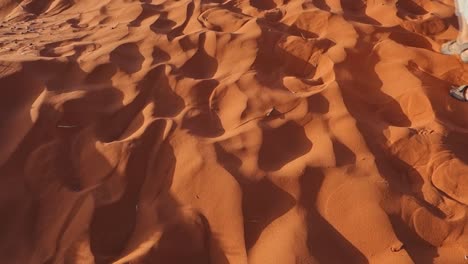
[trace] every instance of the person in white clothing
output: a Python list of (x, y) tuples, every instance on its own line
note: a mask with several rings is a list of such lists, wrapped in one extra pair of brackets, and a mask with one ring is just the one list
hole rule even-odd
[[(455, 11), (458, 18), (459, 29), (459, 33), (457, 39), (449, 41), (445, 43), (441, 46), (441, 53), (448, 55), (458, 55), (461, 61), (468, 64), (468, 0), (455, 0)], [(458, 87), (453, 87), (450, 91), (450, 95), (456, 99), (461, 101), (468, 102), (468, 96), (467, 92), (468, 88), (468, 85), (463, 85)]]

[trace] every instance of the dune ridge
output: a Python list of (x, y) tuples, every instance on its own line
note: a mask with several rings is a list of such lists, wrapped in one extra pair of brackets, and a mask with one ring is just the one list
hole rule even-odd
[(176, 263), (262, 264), (395, 263), (465, 263), (468, 256), (468, 151), (468, 105), (449, 98), (450, 85), (468, 83), (467, 67), (455, 57), (438, 54), (440, 44), (457, 36), (453, 1), (405, 0), (352, 1), (348, 0), (104, 0), (0, 0), (0, 196), (0, 258), (2, 263)]

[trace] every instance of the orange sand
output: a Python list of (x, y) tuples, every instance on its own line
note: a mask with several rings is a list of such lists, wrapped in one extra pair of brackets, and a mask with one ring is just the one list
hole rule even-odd
[(11, 264), (73, 263), (250, 264), (374, 263), (379, 264), (433, 263), (448, 264), (467, 263), (468, 247), (468, 105), (448, 97), (450, 86), (468, 82), (468, 68), (455, 57), (437, 53), (442, 43), (458, 35), (452, 0), (229, 0), (225, 2), (213, 0), (0, 0), (0, 263)]

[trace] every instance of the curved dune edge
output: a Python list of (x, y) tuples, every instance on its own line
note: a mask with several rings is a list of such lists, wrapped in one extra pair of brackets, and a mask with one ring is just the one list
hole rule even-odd
[(468, 130), (468, 105), (449, 98), (448, 88), (468, 81), (467, 68), (454, 56), (439, 55), (440, 44), (457, 36), (452, 1), (375, 1), (305, 0), (192, 1), (152, 0), (142, 1), (108, 0), (99, 2), (88, 0), (0, 0), (0, 164), (0, 203), (1, 221), (0, 258), (2, 263), (258, 263), (465, 263), (468, 252), (467, 214)]

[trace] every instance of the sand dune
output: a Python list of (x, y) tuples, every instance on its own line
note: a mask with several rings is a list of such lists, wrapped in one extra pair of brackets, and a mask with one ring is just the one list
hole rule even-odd
[(406, 0), (227, 0), (140, 0), (0, 0), (0, 234), (0, 263), (206, 263), (227, 264), (432, 263), (466, 263), (468, 256), (468, 105), (448, 97), (450, 86), (468, 82), (468, 68), (455, 57), (438, 54), (440, 44), (458, 35), (452, 1)]

